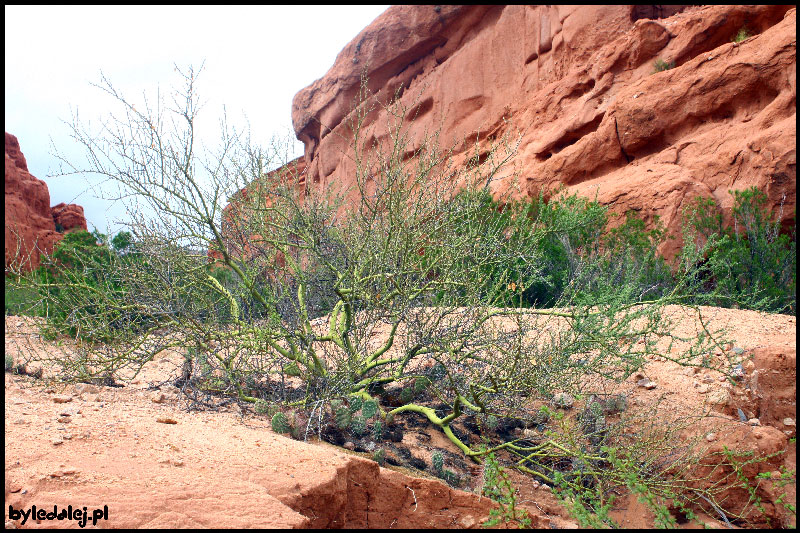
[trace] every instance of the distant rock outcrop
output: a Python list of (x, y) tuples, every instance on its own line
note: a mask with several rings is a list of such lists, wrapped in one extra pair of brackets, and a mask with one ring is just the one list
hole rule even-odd
[(29, 173), (26, 161), (16, 137), (6, 132), (5, 137), (5, 265), (30, 270), (39, 265), (41, 253), (52, 253), (54, 246), (62, 237), (60, 232), (76, 228), (87, 230), (87, 223), (81, 206), (63, 203), (51, 208), (49, 191), (45, 182), (36, 178)]
[[(438, 130), (446, 146), (455, 146), (454, 161), (456, 165), (475, 153), (475, 138), (484, 152), (492, 139), (507, 132), (522, 134), (512, 170), (520, 177), (521, 195), (534, 196), (564, 185), (569, 191), (596, 198), (619, 214), (634, 209), (651, 222), (657, 214), (675, 239), (662, 244), (662, 253), (672, 257), (680, 245), (680, 208), (697, 195), (713, 198), (729, 221), (733, 198), (729, 191), (756, 186), (767, 193), (771, 210), (782, 213), (784, 230), (794, 226), (796, 197), (796, 18), (793, 6), (391, 6), (344, 48), (327, 74), (294, 96), (292, 115), (296, 135), (304, 144), (309, 184), (350, 184), (355, 175), (347, 123), (364, 73), (371, 91), (384, 103), (400, 92), (413, 151), (427, 133)], [(378, 110), (365, 117), (371, 140), (381, 142), (388, 140), (387, 111)], [(498, 195), (510, 188), (510, 180), (498, 181), (494, 190)], [(654, 63), (658, 58), (674, 68), (655, 73)]]

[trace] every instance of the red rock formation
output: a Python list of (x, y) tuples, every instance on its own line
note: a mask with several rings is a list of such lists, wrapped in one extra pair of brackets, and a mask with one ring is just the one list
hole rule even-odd
[(29, 173), (26, 161), (16, 137), (6, 132), (5, 137), (5, 264), (7, 269), (11, 266), (29, 270), (39, 265), (41, 253), (52, 253), (54, 245), (62, 236), (56, 230), (56, 223), (60, 224), (64, 230), (75, 228), (88, 229), (82, 206), (61, 204), (51, 209), (49, 191), (45, 182), (36, 178)]
[[(258, 236), (244, 234), (246, 228), (240, 226), (240, 221), (247, 215), (241, 207), (243, 200), (258, 190), (258, 185), (250, 184), (249, 186), (240, 190), (229, 199), (229, 203), (224, 209), (222, 217), (222, 230), (227, 239), (228, 251), (240, 255), (250, 255), (252, 248), (252, 243), (258, 240)], [(278, 177), (293, 181), (301, 195), (304, 193), (306, 185), (306, 165), (304, 157), (300, 157), (267, 174), (267, 178), (274, 178)], [(213, 246), (208, 249), (207, 255), (210, 262), (221, 264), (223, 257), (222, 252)], [(271, 205), (267, 194), (266, 204)]]
[(52, 217), (57, 227), (61, 225), (62, 231), (68, 231), (74, 229), (78, 229), (88, 231), (87, 222), (84, 215), (83, 207), (75, 204), (69, 204), (61, 203), (51, 208)]
[[(793, 227), (796, 198), (796, 17), (792, 6), (589, 6), (392, 6), (345, 47), (328, 73), (295, 96), (292, 114), (296, 135), (304, 143), (309, 183), (350, 185), (355, 174), (347, 125), (363, 73), (367, 74), (370, 91), (385, 103), (399, 90), (413, 149), (418, 147), (425, 133), (440, 130), (445, 146), (456, 145), (454, 160), (458, 164), (474, 153), (476, 137), (484, 153), (491, 138), (507, 133), (520, 136), (517, 156), (504, 175), (518, 174), (522, 192), (530, 197), (564, 184), (569, 191), (594, 197), (620, 214), (633, 208), (649, 220), (658, 214), (676, 240), (665, 243), (661, 252), (671, 257), (680, 246), (680, 209), (694, 195), (712, 196), (729, 219), (732, 197), (728, 191), (756, 186), (767, 193), (772, 210), (782, 212), (784, 228)], [(370, 140), (387, 141), (387, 112), (380, 110), (365, 117)], [(672, 69), (654, 74), (654, 61), (659, 58), (677, 65)], [(731, 40), (744, 26), (753, 36), (738, 44)], [(494, 183), (498, 195), (510, 189), (510, 178)]]

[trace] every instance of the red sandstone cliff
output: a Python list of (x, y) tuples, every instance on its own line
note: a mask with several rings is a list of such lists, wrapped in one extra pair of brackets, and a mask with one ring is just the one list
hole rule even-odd
[[(733, 200), (728, 191), (757, 186), (768, 194), (771, 208), (778, 213), (781, 203), (784, 228), (793, 227), (796, 198), (796, 19), (792, 6), (433, 6), (392, 6), (344, 48), (327, 74), (294, 96), (292, 116), (297, 136), (305, 145), (308, 182), (323, 185), (352, 183), (354, 174), (346, 124), (365, 69), (371, 91), (386, 102), (400, 89), (402, 103), (413, 111), (406, 118), (413, 143), (419, 143), (424, 133), (440, 129), (445, 144), (456, 146), (455, 162), (463, 161), (475, 145), (462, 140), (478, 138), (484, 150), (489, 137), (509, 132), (522, 134), (513, 169), (521, 178), (521, 193), (531, 196), (563, 184), (571, 191), (597, 198), (618, 214), (633, 208), (650, 220), (658, 214), (676, 240), (665, 243), (661, 252), (670, 257), (680, 245), (680, 208), (695, 195), (712, 196), (727, 217)], [(369, 115), (365, 125), (378, 142), (388, 139), (385, 110)], [(674, 69), (654, 73), (655, 59), (675, 62)], [(753, 36), (736, 44), (731, 39), (744, 27)], [(511, 186), (507, 180), (496, 185), (497, 194)]]
[(76, 228), (87, 230), (87, 223), (81, 206), (63, 203), (51, 208), (49, 191), (45, 182), (36, 178), (29, 173), (26, 161), (16, 137), (6, 132), (5, 137), (5, 264), (7, 269), (10, 265), (20, 266), (27, 271), (39, 265), (41, 253), (51, 253), (56, 242), (61, 239), (61, 235), (56, 229), (56, 223), (62, 232)]

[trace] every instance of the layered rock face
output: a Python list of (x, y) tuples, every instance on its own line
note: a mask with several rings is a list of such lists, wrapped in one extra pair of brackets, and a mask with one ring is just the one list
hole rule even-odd
[(51, 208), (49, 191), (45, 182), (36, 178), (29, 173), (26, 161), (16, 137), (6, 132), (5, 137), (5, 265), (30, 270), (39, 265), (41, 253), (52, 253), (54, 245), (63, 237), (59, 231), (65, 231), (77, 228), (87, 230), (87, 223), (81, 206), (63, 203)]
[[(681, 207), (698, 195), (713, 199), (729, 222), (733, 199), (729, 191), (756, 186), (768, 195), (770, 208), (781, 215), (785, 231), (795, 225), (796, 188), (796, 16), (792, 6), (392, 6), (363, 31), (340, 53), (329, 73), (295, 95), (291, 117), (298, 137), (305, 145), (308, 181), (323, 187), (352, 184), (355, 174), (349, 128), (363, 73), (370, 91), (383, 103), (399, 93), (410, 141), (407, 152), (419, 147), (425, 135), (438, 130), (445, 146), (455, 146), (454, 161), (458, 165), (477, 152), (487, 154), (491, 141), (507, 133), (519, 141), (515, 157), (492, 187), (498, 197), (511, 190), (522, 196), (548, 195), (560, 186), (610, 205), (613, 213), (635, 210), (651, 224), (657, 214), (675, 239), (664, 243), (660, 252), (671, 258), (681, 246)], [(370, 143), (388, 141), (387, 110), (379, 109), (367, 115), (363, 124)], [(656, 59), (675, 64), (674, 68), (655, 73)], [(751, 36), (740, 42), (732, 42), (742, 28)]]

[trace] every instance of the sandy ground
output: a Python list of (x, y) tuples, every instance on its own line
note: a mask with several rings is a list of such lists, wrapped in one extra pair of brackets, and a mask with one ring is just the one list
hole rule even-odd
[[(450, 488), (426, 473), (399, 468), (381, 468), (374, 462), (326, 443), (297, 441), (272, 433), (268, 419), (233, 404), (217, 411), (190, 411), (176, 388), (165, 384), (155, 391), (152, 386), (178, 375), (180, 357), (166, 356), (147, 364), (137, 378), (122, 388), (83, 384), (44, 388), (41, 380), (5, 372), (5, 498), (7, 527), (77, 527), (77, 521), (10, 520), (8, 509), (46, 508), (108, 509), (108, 520), (100, 519), (99, 527), (480, 527), (492, 504), (486, 497)], [(679, 367), (663, 357), (651, 357), (641, 376), (633, 376), (618, 389), (626, 394), (631, 410), (658, 405), (659, 412), (676, 416), (707, 410), (714, 415), (686, 428), (710, 448), (724, 444), (747, 446), (758, 452), (783, 452), (757, 467), (768, 476), (782, 467), (794, 471), (796, 403), (796, 317), (726, 309), (702, 308), (714, 328), (726, 327), (731, 341), (715, 357), (741, 356), (743, 376), (733, 383), (716, 373)], [(513, 471), (520, 502), (534, 514), (534, 525), (558, 527), (576, 526), (545, 485), (541, 487)], [(435, 449), (459, 452), (439, 431), (409, 426), (401, 442), (427, 463)], [(612, 515), (623, 527), (652, 527), (652, 515), (635, 499), (622, 497)], [(27, 319), (6, 316), (6, 353), (14, 354), (21, 342), (36, 337)], [(674, 307), (678, 333), (690, 337), (699, 331), (695, 316)], [(795, 520), (776, 505), (766, 507), (774, 525), (791, 525)], [(461, 472), (469, 478), (463, 489), (480, 490), (481, 468), (469, 467)], [(776, 500), (778, 488), (766, 482), (763, 488), (763, 501)], [(787, 502), (796, 503), (794, 483), (782, 488)], [(63, 348), (47, 342), (39, 347), (55, 354)], [(702, 516), (708, 525), (726, 526), (714, 516)], [(647, 379), (655, 386), (643, 387)], [(740, 420), (740, 409), (748, 421)]]

